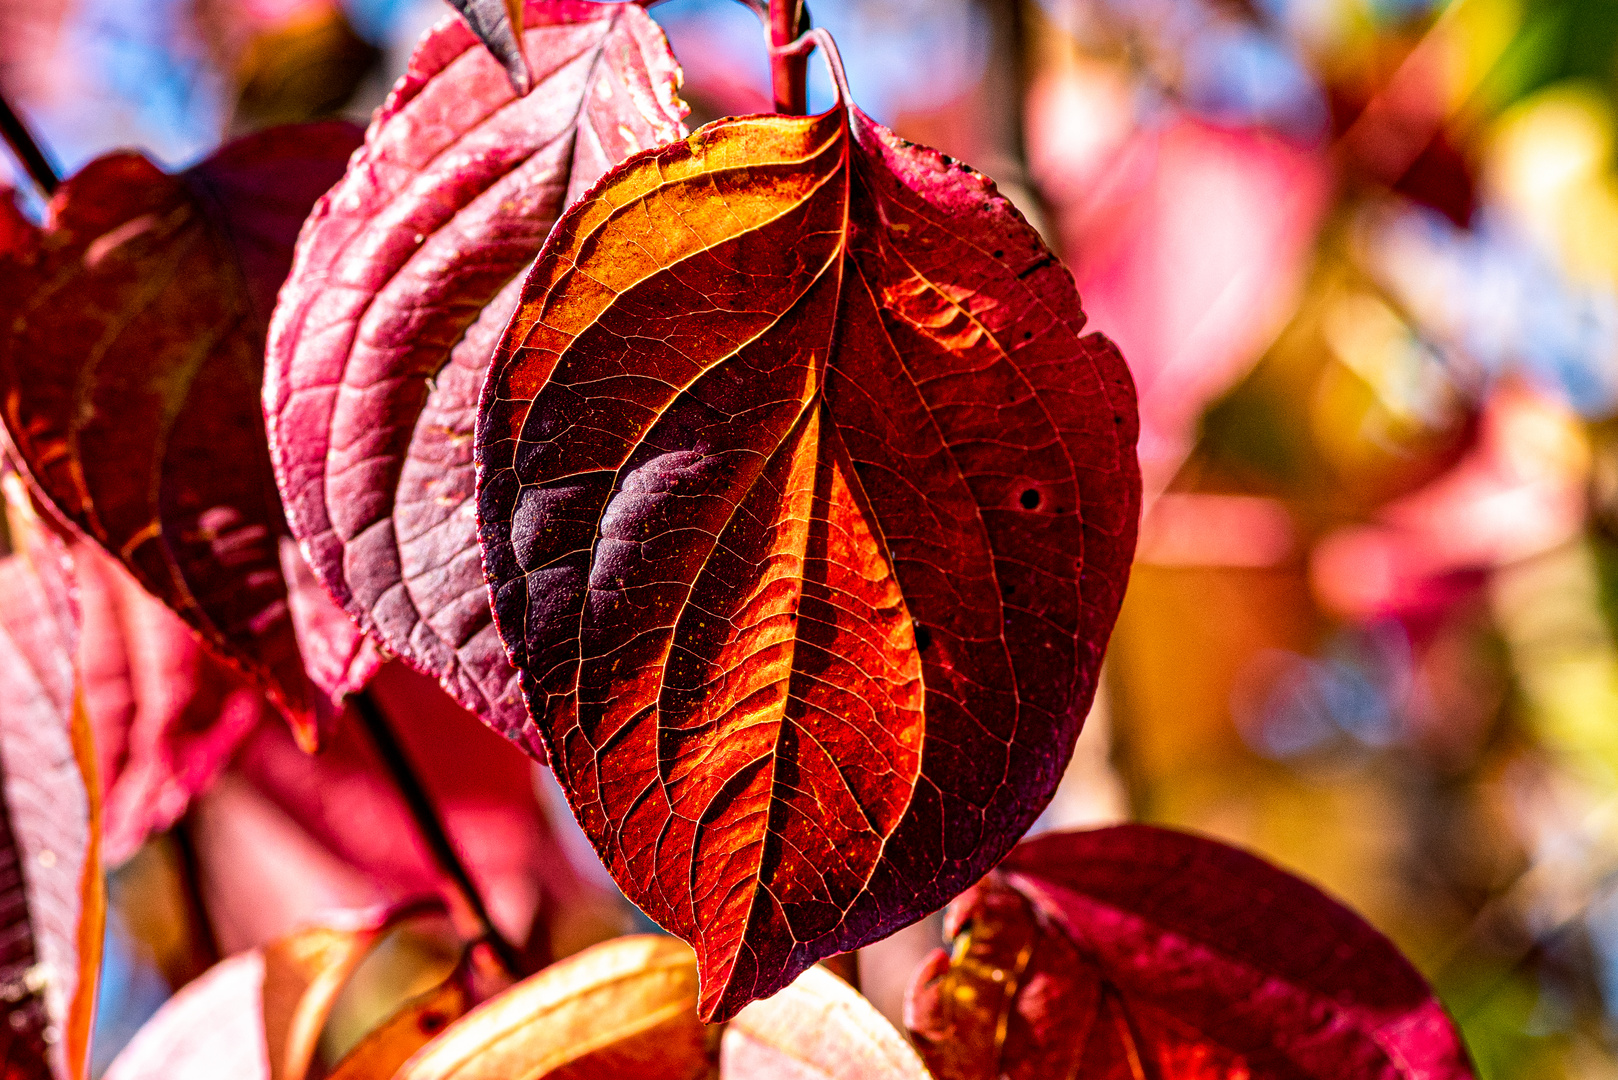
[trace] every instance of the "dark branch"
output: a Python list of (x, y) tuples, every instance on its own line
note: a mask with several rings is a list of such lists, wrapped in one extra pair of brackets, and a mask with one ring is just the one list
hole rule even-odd
[(8, 101), (0, 93), (0, 133), (33, 180), (47, 197), (53, 194), (60, 185), (61, 179), (56, 169)]
[(499, 960), (513, 978), (519, 979), (528, 974), (519, 952), (494, 926), (484, 902), (446, 831), (426, 787), (382, 711), (368, 692), (362, 691), (349, 699), (363, 723), (387, 769), (404, 799), (419, 831), (436, 863), (452, 881), (479, 922), (484, 937)]

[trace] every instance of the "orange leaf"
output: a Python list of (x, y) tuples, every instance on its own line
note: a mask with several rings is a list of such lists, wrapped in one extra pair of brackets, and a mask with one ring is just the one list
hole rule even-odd
[(1086, 323), (1071, 276), (985, 176), (897, 137), (848, 104), (816, 117), (764, 116), (717, 121), (685, 140), (630, 157), (561, 218), (537, 261), (484, 384), (476, 441), (480, 535), (497, 624), (571, 807), (605, 864), (632, 901), (698, 951), (702, 1017), (720, 1021), (786, 985), (818, 959), (872, 942), (936, 909), (996, 865), (1048, 803), (1077, 739), (1128, 574), (1139, 507), (1134, 395), (1122, 357)]
[(375, 944), (404, 918), (423, 912), (428, 905), (416, 904), (353, 914), (345, 924), (304, 929), (268, 946), (229, 957), (177, 993), (142, 1027), (109, 1068), (105, 1080), (261, 1080), (301, 1080), (308, 1075), (322, 1027), (347, 979)]
[(262, 1006), (271, 1080), (305, 1080), (325, 1022), (348, 979), (382, 937), (403, 918), (424, 910), (419, 903), (363, 916), (346, 925), (310, 928), (265, 946)]
[(636, 1080), (696, 1080), (713, 1075), (712, 1032), (696, 1019), (697, 971), (691, 950), (673, 939), (650, 935), (618, 938), (593, 947), (549, 967), (474, 1010), (445, 1032), (401, 1069), (396, 1080), (588, 1080), (593, 1077), (632, 1077)]
[(464, 1015), (470, 1005), (469, 974), (462, 963), (443, 983), (409, 1001), (391, 1017), (369, 1034), (343, 1058), (338, 1067), (328, 1076), (328, 1080), (391, 1080), (404, 1063), (435, 1038), (453, 1021)]

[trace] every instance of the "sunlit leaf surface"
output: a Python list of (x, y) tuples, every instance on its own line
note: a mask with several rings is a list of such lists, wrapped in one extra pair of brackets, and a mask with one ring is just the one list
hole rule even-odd
[(995, 865), (1048, 802), (1077, 737), (1127, 575), (1139, 505), (1133, 390), (1121, 357), (1102, 336), (1079, 336), (1085, 320), (1069, 274), (984, 178), (932, 151), (905, 143), (850, 106), (818, 116), (721, 120), (682, 142), (630, 159), (562, 219), (535, 267), (484, 387), (478, 439), (480, 530), (498, 623), (575, 813), (614, 877), (634, 902), (695, 947), (703, 973), (702, 1016), (719, 1021), (782, 987), (819, 958), (875, 940), (935, 909)]

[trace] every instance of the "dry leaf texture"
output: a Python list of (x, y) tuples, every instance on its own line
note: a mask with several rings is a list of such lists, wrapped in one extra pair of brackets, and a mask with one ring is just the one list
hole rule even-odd
[(518, 99), (500, 68), (460, 20), (448, 19), (426, 34), (342, 182), (317, 205), (300, 239), (297, 259), (270, 335), (264, 405), (272, 451), (292, 528), (331, 592), (367, 630), (501, 731), (544, 759), (512, 670), (493, 628), (476, 540), (472, 443), (477, 397), (494, 346), (516, 303), (517, 281), (564, 207), (630, 153), (685, 135), (676, 66), (660, 30), (634, 5), (551, 0), (528, 3), (526, 40), (537, 89)]
[(619, 884), (650, 916), (695, 946), (703, 974), (702, 1016), (717, 1021), (784, 986), (817, 959), (871, 942), (939, 907), (998, 862), (1046, 804), (1072, 751), (1128, 574), (1139, 504), (1134, 396), (1125, 363), (1105, 338), (1089, 335), (1070, 276), (984, 176), (897, 138), (850, 106), (818, 116), (721, 120), (682, 142), (631, 158), (561, 220), (530, 277), (484, 388), (477, 443), (481, 532), (496, 618), (575, 813)]
[(0, 559), (0, 774), (5, 801), (0, 810), (0, 997), (6, 1022), (0, 1025), (0, 1060), (8, 1077), (53, 1076), (58, 1080), (77, 1080), (86, 1068), (105, 910), (98, 846), (99, 806), (89, 793), (96, 785), (87, 722), (75, 696), (73, 660), (76, 629), (69, 600), (65, 551), (41, 536), (28, 553)]
[(1235, 1080), (1463, 1080), (1473, 1075), (1457, 1032), (1422, 978), (1387, 939), (1321, 892), (1259, 859), (1215, 842), (1143, 825), (1051, 835), (1022, 843), (998, 870), (951, 905), (946, 923), (954, 951), (937, 953), (919, 970), (906, 1005), (906, 1023), (937, 1080), (1033, 1080), (1056, 1076), (1119, 1077), (1164, 1076)]
[[(147, 589), (170, 605), (211, 647), (249, 673), (311, 738), (319, 694), (304, 671), (277, 538), (285, 529), (264, 443), (259, 408), (263, 336), (274, 295), (286, 273), (298, 224), (317, 196), (338, 178), (358, 135), (348, 124), (324, 124), (262, 132), (232, 144), (181, 176), (165, 175), (144, 158), (127, 152), (99, 159), (66, 182), (53, 198), (47, 230), (0, 253), (8, 288), (0, 296), (0, 382), (6, 431), (33, 483), (65, 519), (123, 561)], [(322, 648), (340, 655), (358, 653), (358, 630), (325, 624), (347, 634), (347, 644)]]

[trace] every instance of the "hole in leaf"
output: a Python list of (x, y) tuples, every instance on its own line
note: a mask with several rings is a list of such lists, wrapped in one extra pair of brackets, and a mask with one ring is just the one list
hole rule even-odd
[(1040, 493), (1035, 489), (1031, 488), (1023, 491), (1019, 498), (1019, 503), (1024, 509), (1031, 510), (1037, 509), (1041, 501)]

